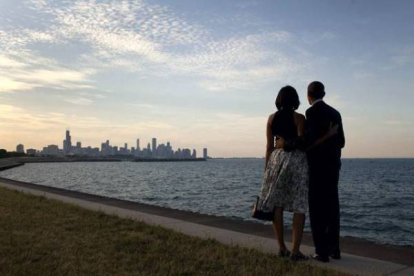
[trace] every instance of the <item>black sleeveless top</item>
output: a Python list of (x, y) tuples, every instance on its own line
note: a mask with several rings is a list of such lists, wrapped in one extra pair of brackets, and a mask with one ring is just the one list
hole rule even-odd
[(283, 139), (288, 140), (294, 140), (298, 137), (297, 132), (297, 126), (295, 125), (294, 118), (294, 111), (292, 110), (286, 110), (282, 109), (282, 110), (277, 111), (274, 116), (272, 124), (272, 131), (274, 136), (282, 137)]

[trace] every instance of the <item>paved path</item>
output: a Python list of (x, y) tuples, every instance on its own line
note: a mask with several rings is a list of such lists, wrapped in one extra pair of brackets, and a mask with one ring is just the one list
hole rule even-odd
[[(114, 214), (119, 216), (143, 221), (151, 225), (157, 225), (189, 235), (204, 238), (211, 238), (226, 244), (258, 249), (264, 252), (276, 253), (277, 245), (269, 226), (248, 222), (236, 221), (225, 218), (194, 213), (185, 211), (173, 210), (166, 208), (114, 199), (71, 191), (5, 179), (0, 178), (0, 186), (36, 195), (41, 195), (45, 197), (80, 206), (87, 209), (103, 211), (108, 214)], [(403, 248), (377, 245), (369, 242), (356, 242), (342, 239), (343, 249), (343, 258), (339, 261), (332, 260), (328, 265), (317, 262), (312, 262), (316, 265), (327, 267), (358, 275), (391, 275), (395, 276), (414, 275), (414, 250), (410, 248)], [(306, 254), (312, 254), (315, 249), (309, 245), (309, 237), (305, 236), (305, 241), (301, 248), (302, 252)], [(353, 250), (363, 253), (358, 255), (346, 253)]]

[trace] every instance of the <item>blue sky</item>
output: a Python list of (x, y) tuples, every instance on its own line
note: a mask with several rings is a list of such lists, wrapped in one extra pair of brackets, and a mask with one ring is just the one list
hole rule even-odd
[(170, 141), (174, 148), (182, 147), (195, 148), (200, 154), (203, 147), (208, 147), (211, 156), (264, 156), (266, 117), (275, 110), (274, 100), (281, 86), (289, 84), (298, 90), (302, 103), (299, 111), (304, 112), (309, 106), (306, 99), (306, 87), (310, 81), (319, 80), (326, 84), (327, 96), (326, 101), (342, 113), (347, 139), (344, 157), (414, 157), (414, 112), (412, 106), (414, 99), (414, 20), (412, 16), (414, 1), (198, 1), (189, 0), (169, 1), (97, 1), (1, 0), (0, 5), (0, 147), (12, 150), (20, 142), (27, 148), (40, 148), (48, 144), (62, 144), (65, 129), (70, 128), (73, 139), (86, 145), (97, 146), (108, 138), (114, 145), (133, 144), (137, 137), (144, 143), (157, 136), (159, 143)]

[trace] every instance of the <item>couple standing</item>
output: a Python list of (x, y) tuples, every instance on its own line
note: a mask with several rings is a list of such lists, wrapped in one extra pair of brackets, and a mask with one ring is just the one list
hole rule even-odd
[[(269, 116), (266, 133), (267, 139), (266, 162), (265, 172), (260, 196), (257, 200), (253, 213), (253, 217), (263, 220), (273, 221), (273, 227), (276, 233), (279, 249), (278, 257), (289, 257), (294, 261), (304, 261), (310, 259), (299, 251), (301, 242), (306, 213), (309, 209), (310, 221), (316, 254), (310, 257), (321, 262), (329, 262), (329, 258), (340, 259), (339, 234), (340, 226), (338, 189), (339, 173), (341, 165), (341, 150), (345, 144), (345, 140), (340, 113), (323, 101), (325, 94), (325, 88), (321, 82), (316, 81), (309, 84), (307, 94), (308, 100), (311, 106), (306, 112), (306, 117), (296, 112), (300, 104), (298, 94), (294, 88), (290, 86), (283, 87), (279, 92), (276, 101), (277, 112)], [(292, 234), (293, 244), (292, 253), (287, 248), (284, 241), (283, 211), (293, 212), (293, 230)]]

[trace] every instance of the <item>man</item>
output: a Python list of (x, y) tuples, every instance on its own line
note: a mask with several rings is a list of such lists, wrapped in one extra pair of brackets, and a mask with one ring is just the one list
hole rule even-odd
[(324, 102), (325, 88), (321, 82), (315, 81), (309, 84), (307, 93), (309, 102), (311, 106), (306, 112), (309, 135), (309, 141), (311, 145), (326, 134), (333, 126), (337, 126), (337, 133), (322, 143), (312, 148), (307, 152), (309, 167), (309, 208), (310, 220), (315, 249), (316, 254), (311, 257), (314, 259), (323, 262), (329, 262), (329, 257), (336, 259), (341, 259), (341, 254), (339, 243), (340, 221), (338, 189), (339, 173), (341, 166), (341, 150), (345, 144), (345, 140), (341, 116), (339, 112)]

